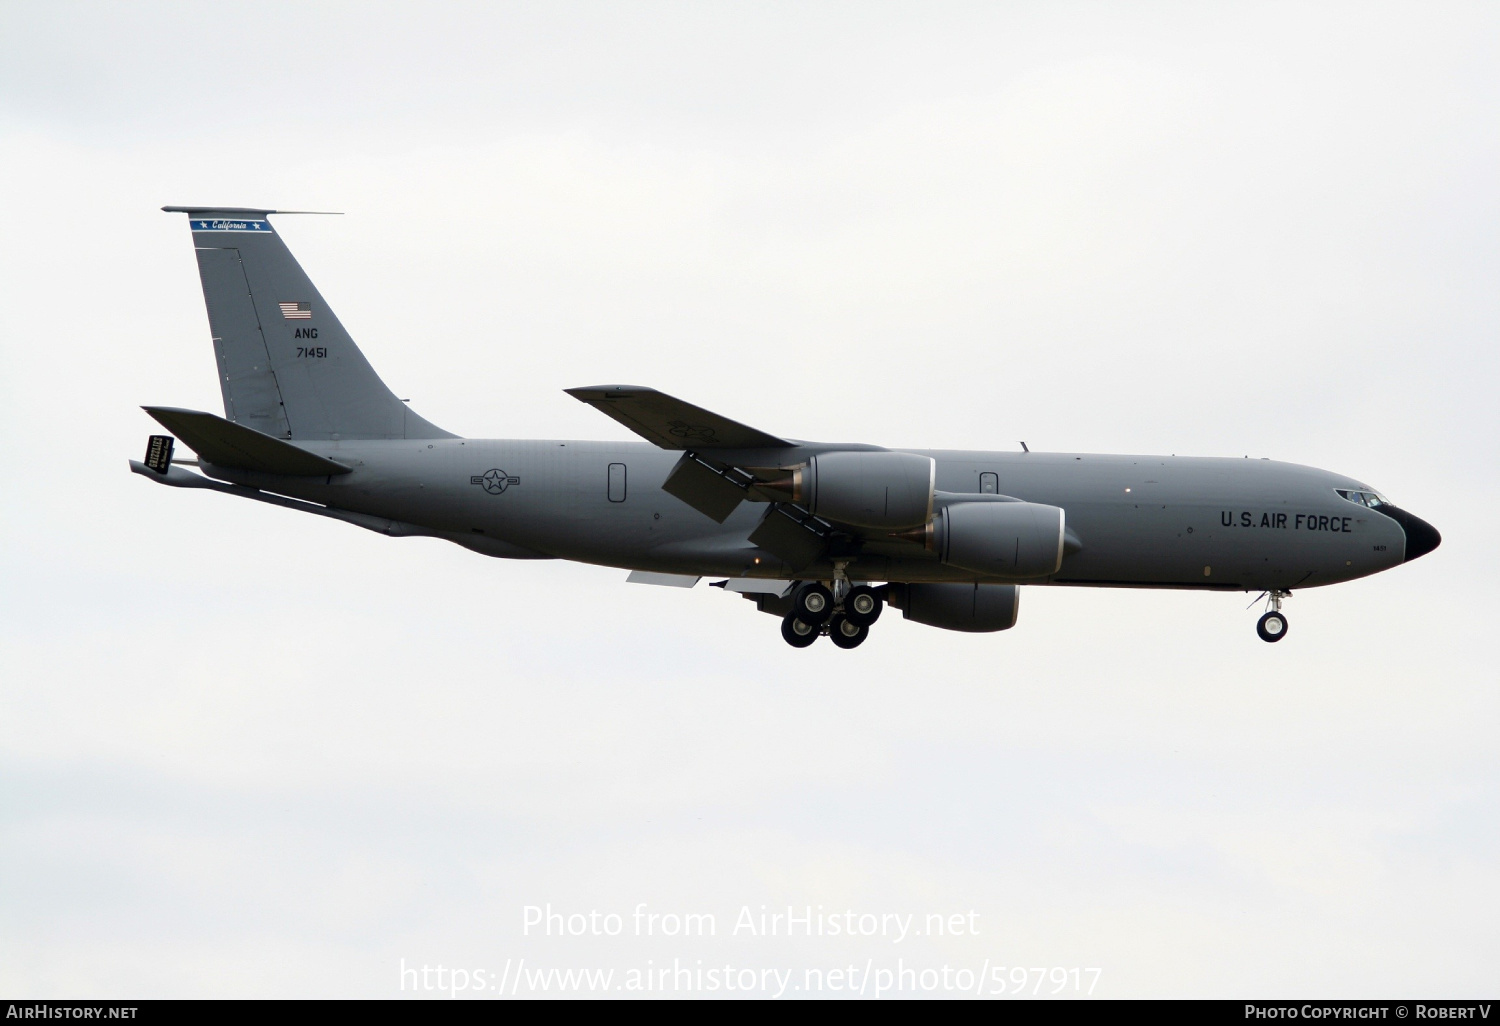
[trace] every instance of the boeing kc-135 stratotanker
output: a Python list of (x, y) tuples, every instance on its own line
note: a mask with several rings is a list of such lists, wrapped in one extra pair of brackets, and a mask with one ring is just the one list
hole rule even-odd
[[(763, 432), (643, 386), (605, 385), (566, 390), (644, 438), (644, 442), (461, 439), (417, 415), (380, 380), (273, 228), (266, 208), (170, 207), (190, 218), (226, 416), (171, 407), (144, 407), (171, 435), (151, 435), (145, 463), (131, 461), (131, 470), (168, 486), (209, 489), (333, 518), (384, 534), (442, 538), (488, 556), (515, 559), (567, 559), (628, 569), (634, 582), (691, 586), (706, 575), (781, 619), (784, 640), (802, 648), (826, 634), (841, 649), (859, 646), (887, 603), (917, 623), (965, 632), (1001, 631), (1017, 623), (1019, 584), (1254, 591), (1268, 600), (1256, 630), (1269, 643), (1287, 635), (1282, 600), (1297, 590), (1364, 577), (1426, 554), (1440, 544), (1439, 532), (1362, 482), (1314, 468), (1256, 459), (902, 449), (793, 440)], [(174, 458), (174, 437), (196, 452), (197, 459)]]

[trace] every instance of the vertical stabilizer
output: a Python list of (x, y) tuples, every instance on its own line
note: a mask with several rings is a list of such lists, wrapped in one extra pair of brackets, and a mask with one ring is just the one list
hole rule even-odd
[(454, 437), (409, 410), (382, 382), (268, 221), (271, 210), (168, 206), (164, 211), (188, 213), (207, 307), (227, 419), (279, 438), (298, 440), (422, 438)]

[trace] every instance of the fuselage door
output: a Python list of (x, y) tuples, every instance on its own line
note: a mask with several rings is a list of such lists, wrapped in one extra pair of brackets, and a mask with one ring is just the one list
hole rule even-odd
[(984, 472), (979, 475), (980, 486), (979, 490), (981, 494), (999, 494), (998, 481), (998, 474), (994, 472)]

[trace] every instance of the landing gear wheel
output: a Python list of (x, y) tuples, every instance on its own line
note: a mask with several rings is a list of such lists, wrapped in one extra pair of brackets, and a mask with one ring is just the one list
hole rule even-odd
[(848, 620), (857, 625), (867, 627), (873, 624), (879, 617), (882, 611), (882, 603), (879, 594), (872, 588), (862, 585), (853, 587), (844, 600), (844, 612)]
[(805, 624), (815, 627), (827, 622), (833, 611), (834, 603), (832, 593), (823, 585), (814, 582), (802, 585), (794, 594), (793, 603), (793, 614)]
[(1278, 611), (1271, 611), (1264, 614), (1257, 623), (1257, 632), (1262, 641), (1273, 643), (1279, 641), (1286, 635), (1288, 628), (1288, 622), (1284, 614)]
[(798, 618), (794, 612), (784, 617), (781, 630), (783, 638), (787, 643), (796, 648), (804, 648), (813, 644), (818, 638), (820, 634), (819, 627), (807, 624)]
[(836, 646), (842, 649), (852, 649), (859, 646), (868, 636), (868, 626), (856, 623), (841, 613), (833, 617), (828, 626), (828, 633), (830, 638)]

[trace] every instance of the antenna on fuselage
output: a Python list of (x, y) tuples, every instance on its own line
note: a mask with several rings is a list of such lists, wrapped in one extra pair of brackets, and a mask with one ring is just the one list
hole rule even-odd
[(1024, 453), (1029, 453), (1029, 448), (1026, 442), (1022, 441), (1019, 444), (1021, 445)]

